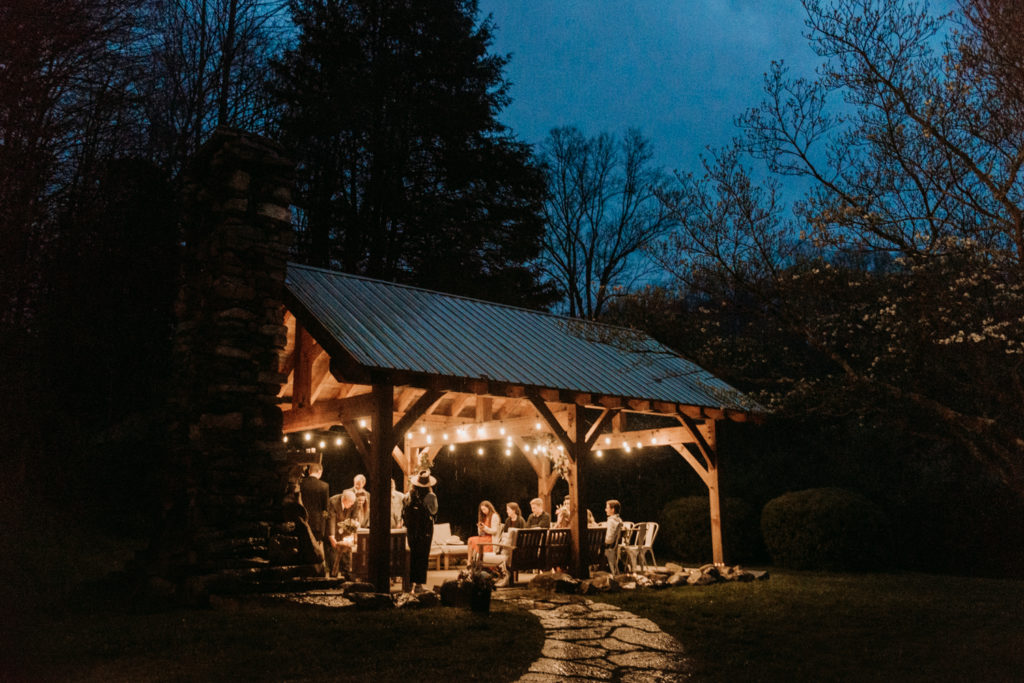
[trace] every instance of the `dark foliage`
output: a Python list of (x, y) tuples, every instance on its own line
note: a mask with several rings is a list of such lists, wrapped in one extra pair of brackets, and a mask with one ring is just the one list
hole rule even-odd
[[(703, 564), (711, 560), (710, 506), (707, 496), (690, 496), (676, 499), (667, 504), (659, 516), (661, 527), (659, 533), (680, 561)], [(748, 563), (764, 561), (765, 557), (759, 526), (759, 516), (755, 507), (739, 498), (726, 498), (721, 503), (723, 526), (724, 552), (727, 563)]]
[(299, 41), (275, 66), (274, 90), (281, 107), (281, 139), (299, 161), (298, 258), (315, 265), (339, 267), (345, 271), (499, 301), (537, 306), (551, 301), (551, 291), (539, 284), (537, 274), (528, 264), (537, 254), (543, 227), (541, 213), (544, 188), (542, 173), (530, 163), (530, 147), (517, 141), (495, 118), (509, 100), (502, 72), (507, 59), (488, 54), (493, 28), (488, 20), (476, 25), (476, 1), (460, 0), (426, 3), (405, 0), (325, 2), (291, 2), (293, 18), (299, 29)]
[(891, 542), (888, 520), (876, 506), (860, 494), (834, 487), (830, 488), (809, 489), (785, 494), (768, 502), (762, 512), (761, 527), (765, 545), (775, 565), (794, 569), (851, 570), (879, 570), (887, 567), (891, 556)]

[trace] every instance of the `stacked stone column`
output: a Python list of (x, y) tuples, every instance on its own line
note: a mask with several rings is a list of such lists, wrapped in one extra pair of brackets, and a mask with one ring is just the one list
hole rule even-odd
[(183, 260), (181, 287), (176, 305), (174, 386), (169, 407), (170, 428), (166, 516), (160, 542), (162, 573), (190, 591), (204, 593), (223, 585), (264, 579), (270, 571), (267, 541), (281, 523), (282, 469), (286, 464), (277, 394), (285, 378), (278, 370), (286, 339), (283, 296), (288, 250), (292, 236), (289, 211), (294, 167), (277, 146), (263, 138), (220, 128), (183, 173), (182, 218)]

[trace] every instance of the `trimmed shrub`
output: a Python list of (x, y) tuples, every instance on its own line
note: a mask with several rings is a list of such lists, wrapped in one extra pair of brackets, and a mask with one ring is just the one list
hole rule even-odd
[[(707, 495), (678, 498), (669, 502), (663, 509), (660, 516), (661, 529), (659, 535), (680, 561), (701, 564), (712, 561), (712, 549), (709, 501)], [(742, 499), (726, 498), (722, 503), (723, 533), (725, 560), (730, 563), (759, 561), (764, 556), (755, 508)]]
[(775, 565), (795, 569), (847, 570), (878, 569), (884, 567), (890, 554), (890, 527), (884, 514), (869, 500), (857, 493), (839, 488), (819, 488), (787, 493), (768, 502), (762, 511), (761, 528), (766, 548)]

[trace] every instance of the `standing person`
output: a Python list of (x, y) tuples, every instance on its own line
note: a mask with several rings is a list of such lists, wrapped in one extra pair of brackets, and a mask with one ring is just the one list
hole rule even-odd
[(525, 528), (526, 525), (519, 505), (515, 502), (510, 502), (506, 504), (506, 513), (507, 517), (505, 527), (505, 529), (518, 528)]
[(355, 533), (360, 526), (356, 515), (355, 496), (351, 490), (346, 490), (341, 494), (331, 497), (328, 503), (328, 539), (330, 543), (332, 554), (330, 566), (330, 573), (332, 577), (337, 576), (341, 570), (347, 575), (351, 574), (352, 552), (355, 546)]
[(403, 526), (403, 510), (405, 499), (405, 494), (397, 490), (395, 481), (392, 477), (391, 482), (391, 506), (390, 517), (392, 530)]
[(438, 501), (431, 488), (438, 483), (427, 468), (409, 478), (413, 488), (405, 497), (403, 512), (403, 518), (407, 531), (407, 536), (410, 549), (410, 578), (413, 592), (424, 591), (431, 543), (433, 532), (434, 519), (438, 509)]
[(605, 510), (607, 517), (607, 523), (605, 535), (604, 545), (606, 557), (608, 561), (610, 570), (613, 574), (617, 573), (618, 555), (618, 544), (623, 522), (620, 515), (621, 505), (618, 500), (612, 499), (607, 501)]
[(526, 528), (549, 528), (551, 525), (551, 519), (550, 514), (543, 509), (543, 503), (542, 499), (538, 497), (531, 500), (530, 503), (532, 513), (526, 521)]
[(357, 474), (353, 480), (353, 486), (347, 490), (353, 492), (356, 498), (356, 514), (361, 527), (368, 527), (370, 515), (370, 493), (365, 489), (366, 477), (362, 474)]
[(300, 489), (301, 501), (307, 512), (307, 520), (313, 536), (320, 547), (321, 554), (323, 554), (324, 539), (328, 517), (327, 509), (329, 498), (329, 485), (321, 480), (323, 469), (322, 463), (312, 462), (307, 466), (305, 474), (300, 483)]
[(468, 548), (468, 555), (471, 561), (476, 559), (484, 553), (492, 550), (491, 543), (498, 542), (502, 528), (501, 520), (493, 504), (487, 500), (483, 500), (478, 509), (477, 535), (469, 538), (467, 542)]

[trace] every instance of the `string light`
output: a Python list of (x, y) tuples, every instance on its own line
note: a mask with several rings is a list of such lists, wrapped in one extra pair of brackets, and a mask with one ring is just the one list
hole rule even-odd
[(482, 448), (478, 448), (477, 453), (477, 454), (482, 456), (484, 453), (484, 449)]
[(411, 432), (407, 432), (406, 437), (407, 439), (411, 439), (413, 436), (412, 432), (410, 431)]
[(449, 444), (448, 449), (451, 453), (452, 452), (455, 450), (455, 445), (453, 444)]
[(337, 437), (335, 440), (335, 445), (340, 447), (342, 445), (343, 441), (341, 437)]
[(606, 436), (605, 439), (605, 443), (610, 445), (612, 440), (610, 436)]
[(312, 440), (312, 435), (310, 432), (306, 432), (304, 435), (304, 437), (305, 441), (309, 441)]
[(542, 427), (540, 422), (536, 422), (538, 423), (535, 423), (535, 428), (536, 430), (540, 430)]
[(506, 429), (503, 427), (502, 426), (499, 430), (500, 435), (504, 436), (506, 433)]
[(427, 431), (425, 426), (421, 426), (419, 429), (419, 430), (421, 434), (425, 434), (426, 432)]
[(319, 447), (323, 450), (326, 446), (326, 441), (321, 440), (319, 443)]
[(449, 440), (449, 436), (448, 433), (443, 433), (443, 439), (444, 441), (448, 441)]
[(427, 435), (426, 440), (427, 444), (432, 444), (432, 435)]
[(361, 428), (366, 428), (367, 424), (366, 420), (364, 419), (360, 419), (357, 425)]
[(511, 456), (511, 449), (506, 448), (505, 451), (504, 450), (506, 456)]
[(603, 458), (604, 452), (603, 454), (603, 450), (600, 450), (596, 451), (596, 456), (599, 458)]
[(288, 443), (289, 439), (290, 438), (286, 435), (284, 436), (283, 437), (283, 441), (284, 443)]

